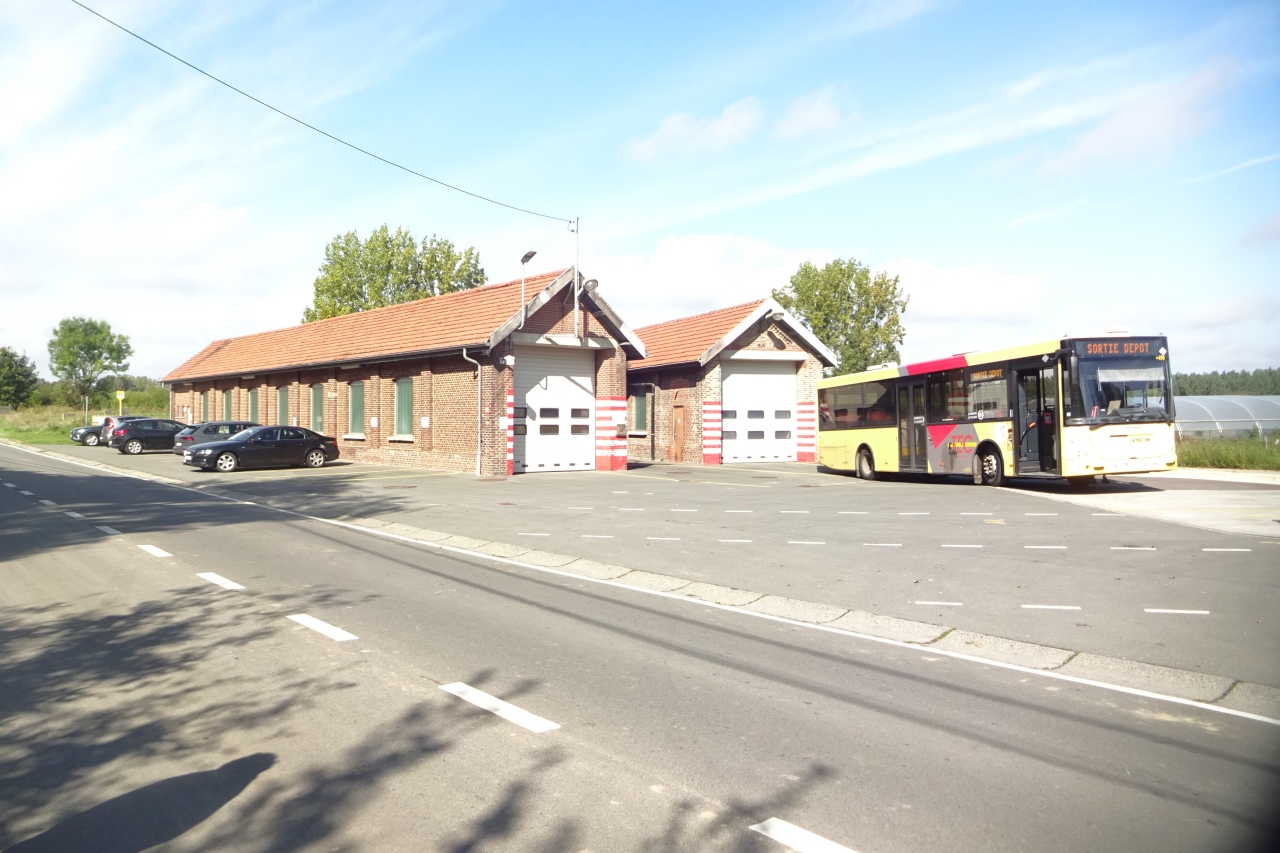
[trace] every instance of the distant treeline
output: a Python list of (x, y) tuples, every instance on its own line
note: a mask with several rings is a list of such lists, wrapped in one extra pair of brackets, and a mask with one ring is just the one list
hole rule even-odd
[(1252, 371), (1236, 371), (1182, 374), (1175, 373), (1173, 378), (1174, 392), (1176, 396), (1218, 395), (1280, 395), (1280, 368), (1265, 368)]

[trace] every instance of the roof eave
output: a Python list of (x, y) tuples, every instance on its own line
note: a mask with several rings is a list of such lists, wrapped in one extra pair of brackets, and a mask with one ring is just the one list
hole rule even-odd
[(278, 366), (183, 377), (173, 377), (167, 376), (160, 381), (171, 385), (239, 377), (249, 374), (267, 374), (325, 368), (346, 364), (359, 363), (363, 364), (412, 360), (418, 358), (439, 356), (455, 352), (460, 353), (464, 349), (478, 348), (487, 352), (491, 348), (486, 340), (452, 345), (425, 350), (411, 351), (400, 353), (365, 356), (348, 356), (341, 359), (293, 364)]
[(766, 298), (734, 328), (723, 336), (699, 357), (698, 363), (704, 366), (756, 323), (768, 316), (776, 318), (798, 337), (828, 366), (834, 367), (838, 360), (835, 354), (809, 330), (772, 298)]

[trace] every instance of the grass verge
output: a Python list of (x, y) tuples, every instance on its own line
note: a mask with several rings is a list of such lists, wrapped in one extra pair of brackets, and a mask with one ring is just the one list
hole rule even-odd
[[(0, 437), (30, 445), (70, 444), (69, 433), (71, 429), (84, 423), (84, 411), (60, 406), (44, 406), (19, 409), (14, 412), (0, 415)], [(143, 411), (133, 410), (133, 414), (167, 417), (167, 411)]]
[(1178, 443), (1178, 463), (1180, 467), (1193, 467), (1235, 469), (1280, 470), (1280, 446), (1271, 441), (1265, 443), (1261, 438), (1243, 438), (1239, 439), (1184, 439)]

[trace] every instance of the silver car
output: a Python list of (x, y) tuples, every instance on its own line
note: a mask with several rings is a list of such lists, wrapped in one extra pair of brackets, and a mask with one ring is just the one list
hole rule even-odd
[(225, 441), (235, 434), (246, 428), (260, 425), (253, 422), (245, 421), (216, 421), (197, 424), (187, 428), (175, 436), (175, 440), (172, 450), (173, 454), (182, 455), (187, 450), (204, 443), (214, 441)]

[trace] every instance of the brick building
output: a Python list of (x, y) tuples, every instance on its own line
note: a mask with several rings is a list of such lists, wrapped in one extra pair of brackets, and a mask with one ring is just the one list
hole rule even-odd
[(278, 330), (212, 342), (162, 379), (171, 392), (171, 416), (189, 422), (231, 419), (300, 426), (337, 437), (343, 458), (499, 475), (512, 472), (625, 468), (625, 387), (627, 358), (644, 356), (644, 346), (600, 296), (592, 279), (575, 289), (572, 269), (352, 314)]
[(646, 357), (628, 362), (628, 457), (634, 460), (714, 463), (773, 461), (816, 461), (816, 383), (826, 366), (835, 366), (836, 356), (805, 327), (771, 298), (636, 329), (649, 351)]

